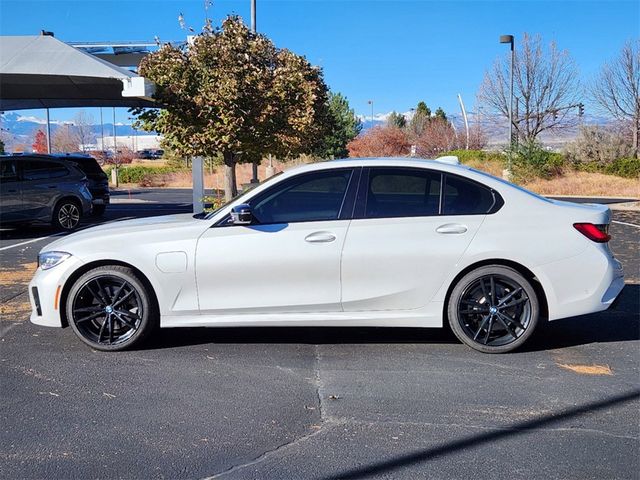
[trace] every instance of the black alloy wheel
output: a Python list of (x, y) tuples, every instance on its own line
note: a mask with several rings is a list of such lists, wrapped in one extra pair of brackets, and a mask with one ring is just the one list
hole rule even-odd
[(539, 312), (539, 303), (534, 289), (528, 280), (511, 268), (499, 266), (481, 267), (469, 273), (458, 282), (450, 297), (448, 311), (451, 328), (460, 340), (472, 348), (487, 353), (504, 353), (518, 348), (531, 336), (538, 322)]
[(131, 269), (119, 266), (108, 266), (95, 268), (81, 276), (72, 287), (67, 302), (67, 318), (77, 336), (92, 348), (109, 351), (126, 349), (139, 342), (150, 333), (157, 317), (155, 305), (146, 288)]

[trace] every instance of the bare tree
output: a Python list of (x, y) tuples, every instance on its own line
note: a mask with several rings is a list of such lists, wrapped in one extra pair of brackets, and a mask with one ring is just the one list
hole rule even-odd
[[(514, 137), (526, 143), (533, 143), (542, 132), (575, 126), (577, 122), (576, 110), (579, 100), (580, 87), (577, 68), (567, 51), (559, 50), (553, 41), (546, 50), (539, 35), (532, 37), (525, 33), (515, 55), (514, 68), (514, 110), (513, 121)], [(479, 102), (491, 112), (508, 119), (510, 98), (509, 85), (510, 58), (507, 56), (496, 61), (492, 69), (486, 72), (478, 94)]]
[(57, 127), (52, 135), (52, 149), (54, 152), (65, 153), (76, 152), (78, 149), (78, 140), (76, 135), (71, 130), (71, 124), (65, 124)]
[(93, 125), (94, 121), (93, 117), (85, 112), (84, 110), (79, 110), (74, 117), (73, 122), (75, 126), (75, 134), (80, 148), (83, 152), (89, 149), (87, 146), (95, 141), (95, 135), (93, 131)]
[(590, 92), (597, 105), (604, 111), (626, 124), (631, 124), (634, 155), (638, 158), (638, 143), (640, 131), (640, 40), (629, 41), (624, 45), (620, 54), (615, 60), (603, 66), (599, 75), (591, 86)]

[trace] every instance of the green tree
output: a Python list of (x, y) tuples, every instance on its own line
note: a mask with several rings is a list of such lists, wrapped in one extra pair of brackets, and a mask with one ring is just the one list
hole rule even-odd
[(447, 121), (447, 117), (445, 112), (444, 111), (441, 107), (437, 107), (439, 108), (436, 110), (434, 115), (435, 117), (444, 121)]
[(163, 134), (168, 145), (179, 155), (213, 157), (221, 153), (225, 167), (225, 197), (228, 201), (237, 194), (235, 166), (238, 161), (250, 160), (272, 152), (282, 158), (313, 151), (324, 136), (329, 115), (327, 109), (327, 88), (323, 80), (321, 69), (310, 65), (306, 59), (287, 50), (277, 49), (267, 36), (253, 33), (237, 16), (226, 17), (219, 29), (205, 29), (186, 49), (167, 44), (141, 61), (139, 72), (156, 84), (155, 98), (164, 108), (137, 112), (142, 128)]
[(327, 130), (322, 142), (314, 153), (317, 156), (321, 158), (343, 158), (348, 156), (347, 144), (353, 140), (362, 130), (362, 122), (356, 116), (354, 110), (350, 108), (348, 101), (342, 94), (330, 92), (329, 94), (328, 107), (329, 117)]
[(413, 139), (420, 137), (426, 128), (431, 118), (431, 111), (424, 101), (420, 101), (414, 111), (414, 114), (410, 121), (408, 126), (410, 135)]
[(393, 127), (399, 128), (403, 128), (407, 125), (406, 117), (402, 114), (393, 111), (389, 116), (387, 120), (387, 125)]

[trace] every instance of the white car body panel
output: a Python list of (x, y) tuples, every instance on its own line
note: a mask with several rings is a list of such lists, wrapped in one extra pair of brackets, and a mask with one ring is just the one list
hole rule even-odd
[[(38, 269), (29, 287), (33, 309), (31, 321), (40, 325), (63, 326), (59, 305), (75, 274), (87, 266), (117, 262), (135, 267), (148, 280), (158, 301), (161, 327), (198, 326), (380, 326), (441, 327), (443, 322), (447, 294), (456, 278), (469, 268), (481, 262), (513, 262), (532, 272), (545, 294), (550, 320), (604, 310), (611, 304), (624, 285), (621, 266), (605, 244), (593, 243), (572, 227), (574, 222), (610, 223), (608, 207), (549, 201), (501, 180), (462, 166), (415, 159), (358, 159), (308, 165), (292, 169), (263, 184), (206, 219), (197, 219), (188, 214), (117, 222), (71, 234), (46, 246), (42, 251), (64, 251), (73, 256), (49, 270)], [(482, 215), (363, 219), (292, 223), (279, 230), (272, 226), (216, 226), (234, 206), (299, 173), (335, 168), (381, 166), (428, 168), (467, 177), (499, 192), (505, 203), (496, 213)], [(334, 241), (311, 243), (304, 239), (314, 233), (334, 235)], [(465, 233), (437, 233), (438, 226), (466, 226)], [(31, 287), (38, 287), (42, 314), (37, 313)]]

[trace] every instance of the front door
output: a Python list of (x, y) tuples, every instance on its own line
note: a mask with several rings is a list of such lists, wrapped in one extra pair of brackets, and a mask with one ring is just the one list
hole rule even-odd
[(348, 190), (355, 188), (354, 169), (342, 169), (301, 174), (280, 182), (249, 200), (255, 221), (249, 226), (222, 224), (208, 229), (197, 242), (196, 267), (200, 312), (205, 314), (272, 313), (297, 312), (331, 312), (340, 310), (340, 255), (348, 229), (350, 212), (346, 201)]

